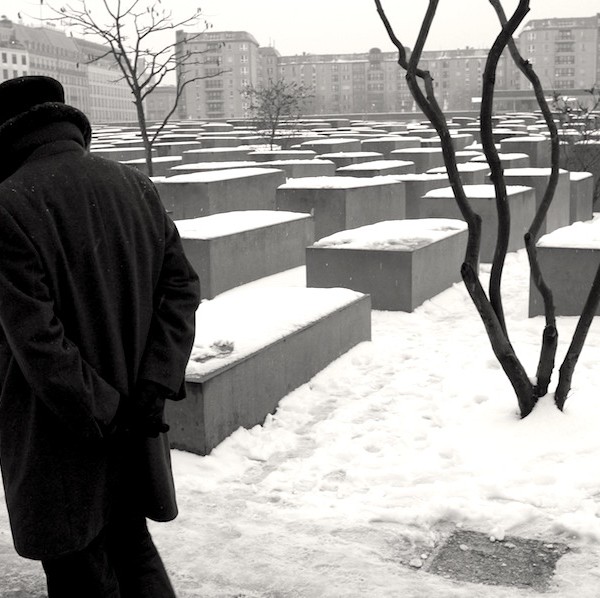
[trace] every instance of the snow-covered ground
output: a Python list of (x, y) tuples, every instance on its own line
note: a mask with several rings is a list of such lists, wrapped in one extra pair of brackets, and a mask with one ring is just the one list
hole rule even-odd
[[(180, 507), (180, 517), (170, 524), (152, 524), (152, 531), (181, 598), (430, 598), (505, 598), (542, 596), (533, 591), (453, 582), (408, 565), (415, 557), (427, 562), (434, 546), (458, 525), (500, 538), (507, 534), (567, 543), (572, 550), (559, 560), (552, 588), (544, 596), (567, 598), (597, 598), (600, 579), (600, 326), (595, 321), (575, 375), (573, 392), (563, 414), (553, 407), (551, 397), (544, 398), (530, 417), (519, 421), (514, 394), (492, 354), (482, 326), (462, 284), (457, 284), (411, 313), (373, 312), (373, 341), (359, 345), (281, 401), (278, 412), (253, 430), (240, 429), (205, 457), (175, 451), (173, 455)], [(505, 310), (513, 344), (530, 372), (534, 372), (543, 324), (542, 318), (527, 319), (528, 273), (524, 251), (508, 256), (504, 280)], [(17, 558), (12, 549), (4, 503), (0, 508), (0, 597), (43, 596), (44, 582), (39, 564)], [(304, 269), (300, 268), (253, 284), (304, 285)], [(559, 318), (560, 360), (575, 325), (575, 318)]]

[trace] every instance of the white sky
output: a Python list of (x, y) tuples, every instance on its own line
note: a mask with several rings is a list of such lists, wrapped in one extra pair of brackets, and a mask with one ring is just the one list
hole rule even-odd
[[(186, 16), (194, 6), (199, 5), (214, 30), (245, 30), (251, 33), (261, 45), (273, 45), (284, 55), (306, 52), (313, 53), (344, 53), (368, 51), (372, 47), (379, 47), (384, 50), (394, 50), (377, 15), (374, 0), (202, 0), (192, 3), (181, 0), (173, 0), (169, 3), (176, 14)], [(458, 48), (468, 46), (489, 47), (498, 31), (497, 19), (488, 0), (440, 0), (437, 17), (430, 35), (429, 49)], [(411, 48), (414, 44), (422, 16), (428, 4), (428, 0), (384, 0), (384, 7), (402, 42)], [(525, 21), (532, 18), (591, 16), (600, 12), (599, 0), (531, 0), (531, 10)], [(49, 13), (37, 0), (0, 0), (0, 13), (17, 20), (17, 11), (21, 12), (26, 23), (32, 23), (34, 19)], [(503, 3), (508, 14), (518, 5), (517, 0), (505, 0)], [(87, 0), (90, 7), (99, 6), (103, 0)], [(62, 6), (64, 1), (54, 1), (54, 6)], [(47, 5), (52, 0), (44, 0)]]

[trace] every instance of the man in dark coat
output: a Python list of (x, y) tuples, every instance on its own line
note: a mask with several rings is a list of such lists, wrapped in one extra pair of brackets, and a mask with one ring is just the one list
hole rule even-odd
[(194, 336), (194, 318), (199, 299), (199, 280), (184, 255), (176, 228), (164, 209), (150, 180), (129, 167), (91, 155), (87, 150), (91, 135), (88, 119), (78, 110), (65, 104), (61, 83), (46, 77), (22, 77), (0, 84), (0, 461), (15, 550), (24, 557), (41, 560), (46, 573), (50, 598), (169, 597), (175, 595), (146, 527), (146, 516), (165, 521), (176, 516), (164, 413), (164, 400), (184, 397), (184, 374)]

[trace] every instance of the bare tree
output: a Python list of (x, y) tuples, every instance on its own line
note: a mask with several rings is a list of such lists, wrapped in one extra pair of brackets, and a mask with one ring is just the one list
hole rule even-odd
[(592, 173), (594, 178), (593, 202), (595, 206), (600, 199), (600, 88), (593, 86), (586, 90), (587, 96), (586, 101), (576, 98), (570, 98), (554, 92), (552, 106), (559, 119), (561, 127), (560, 135), (561, 141), (561, 165), (568, 170)]
[[(489, 0), (498, 17), (501, 28), (489, 52), (483, 76), (480, 126), (483, 149), (491, 171), (490, 177), (495, 189), (498, 224), (496, 246), (492, 264), (488, 294), (484, 289), (479, 277), (479, 257), (481, 241), (481, 217), (473, 209), (466, 195), (457, 166), (455, 152), (447, 122), (435, 96), (433, 78), (430, 72), (419, 68), (420, 59), (440, 0), (430, 0), (414, 49), (409, 58), (405, 47), (397, 37), (383, 9), (381, 0), (375, 0), (376, 9), (392, 42), (398, 50), (398, 64), (405, 70), (408, 86), (417, 104), (431, 122), (440, 137), (445, 164), (456, 202), (468, 226), (468, 242), (461, 274), (468, 292), (482, 320), (495, 355), (514, 389), (522, 418), (526, 417), (533, 409), (539, 398), (547, 394), (551, 375), (554, 368), (558, 337), (552, 292), (545, 282), (537, 258), (536, 242), (556, 189), (559, 170), (559, 140), (557, 128), (540, 82), (530, 63), (522, 58), (513, 39), (514, 33), (529, 11), (529, 0), (521, 0), (509, 20), (499, 0)], [(541, 349), (535, 380), (531, 380), (512, 346), (504, 316), (501, 291), (502, 274), (508, 246), (510, 222), (510, 211), (503, 171), (492, 133), (493, 101), (497, 64), (507, 46), (516, 65), (530, 82), (550, 133), (551, 143), (551, 174), (544, 195), (525, 237), (525, 244), (533, 281), (543, 298), (546, 323), (542, 337)], [(561, 368), (555, 399), (556, 406), (562, 410), (570, 390), (573, 373), (593, 317), (600, 301), (600, 272), (599, 268)]]
[(120, 71), (121, 79), (125, 80), (131, 91), (144, 148), (148, 173), (152, 176), (152, 146), (175, 111), (186, 86), (199, 79), (205, 79), (206, 75), (177, 77), (174, 101), (163, 120), (150, 132), (147, 126), (144, 101), (151, 92), (168, 78), (178, 72), (195, 72), (197, 67), (205, 63), (204, 57), (205, 51), (190, 51), (174, 41), (165, 41), (165, 35), (184, 27), (202, 27), (202, 31), (187, 38), (187, 42), (192, 41), (211, 27), (202, 17), (200, 9), (196, 9), (189, 17), (178, 20), (173, 19), (172, 11), (162, 7), (161, 0), (102, 0), (97, 4), (100, 10), (92, 10), (89, 0), (78, 0), (78, 3), (68, 3), (59, 8), (50, 6), (50, 10), (56, 15), (53, 19), (73, 28), (76, 33), (102, 42), (105, 48), (104, 52), (90, 59), (92, 63), (112, 56)]
[(260, 86), (248, 85), (241, 90), (242, 95), (249, 104), (248, 110), (255, 127), (265, 138), (272, 149), (279, 129), (284, 122), (296, 121), (301, 117), (312, 94), (311, 89), (302, 83), (298, 83), (294, 81), (288, 82), (283, 79), (275, 80), (269, 79), (266, 85)]

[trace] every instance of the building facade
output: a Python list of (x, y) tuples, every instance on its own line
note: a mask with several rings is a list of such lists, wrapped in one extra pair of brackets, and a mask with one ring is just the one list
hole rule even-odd
[[(248, 107), (241, 93), (246, 85), (267, 85), (269, 80), (283, 79), (303, 85), (312, 91), (312, 98), (306, 110), (307, 114), (364, 114), (417, 111), (417, 107), (408, 88), (403, 70), (397, 64), (397, 52), (383, 52), (378, 48), (372, 48), (368, 52), (348, 54), (308, 54), (282, 56), (274, 47), (260, 47), (252, 35), (246, 32), (215, 32), (196, 34), (177, 32), (180, 52), (202, 53), (203, 58), (200, 64), (180, 69), (178, 76), (186, 80), (196, 79), (188, 84), (178, 111), (179, 118), (200, 119), (241, 118), (248, 116)], [(445, 109), (468, 110), (472, 108), (472, 100), (481, 94), (482, 73), (487, 55), (487, 50), (467, 48), (462, 50), (436, 51), (424, 51), (422, 65), (432, 72), (441, 104)], [(515, 72), (509, 68), (510, 61), (502, 57), (497, 74), (498, 85), (511, 85)]]
[[(521, 54), (531, 62), (543, 86), (546, 91), (590, 88), (600, 81), (600, 13), (593, 17), (538, 19), (529, 21), (517, 37)], [(521, 77), (521, 87), (528, 84)]]
[(172, 109), (174, 105), (176, 97), (176, 85), (161, 85), (156, 87), (146, 98), (145, 103), (145, 113), (147, 122), (156, 122), (161, 123), (166, 117)]
[[(179, 33), (183, 47), (207, 52), (207, 62), (204, 68), (196, 68), (195, 75), (215, 73), (214, 80), (196, 81), (191, 85), (179, 114), (180, 118), (235, 118), (247, 116), (240, 92), (244, 84), (264, 85), (271, 79), (281, 78), (303, 84), (313, 90), (313, 99), (309, 110), (315, 114), (363, 114), (418, 111), (406, 84), (405, 72), (397, 65), (397, 52), (383, 52), (376, 47), (364, 53), (323, 55), (306, 53), (282, 57), (274, 47), (260, 47), (252, 35), (246, 32), (211, 32), (193, 36), (194, 41), (186, 44), (186, 34)], [(548, 93), (589, 88), (600, 81), (600, 14), (592, 17), (532, 20), (526, 23), (516, 40), (521, 52), (533, 65)], [(488, 49), (466, 48), (457, 50), (424, 51), (420, 67), (431, 72), (439, 103), (445, 110), (470, 110), (479, 105)], [(495, 87), (498, 93), (498, 108), (514, 109), (524, 105), (521, 99), (528, 97), (527, 105), (533, 106), (529, 92), (530, 85), (514, 64), (509, 54), (505, 51), (498, 64)]]
[(260, 58), (258, 41), (246, 31), (207, 32), (198, 34), (176, 31), (176, 40), (178, 51), (181, 55), (189, 53), (190, 58), (185, 65), (178, 67), (177, 75), (179, 83), (186, 82), (178, 107), (178, 117), (182, 119), (201, 119), (206, 120), (241, 117), (247, 114), (248, 105), (240, 92), (248, 85), (257, 85), (258, 81)]
[(54, 77), (61, 82), (65, 90), (65, 98), (66, 102), (82, 110), (95, 123), (118, 122), (135, 122), (137, 118), (129, 87), (120, 75), (116, 62), (111, 56), (105, 56), (107, 50), (104, 46), (68, 36), (63, 31), (50, 27), (32, 27), (3, 18), (0, 21), (0, 80), (5, 80), (24, 75), (41, 75)]

